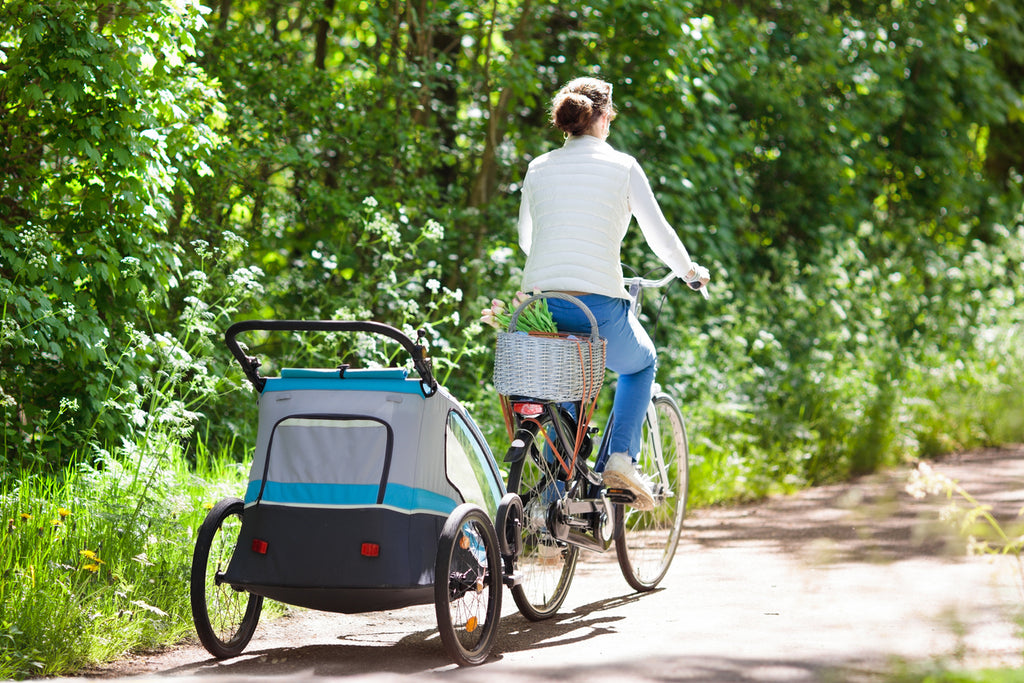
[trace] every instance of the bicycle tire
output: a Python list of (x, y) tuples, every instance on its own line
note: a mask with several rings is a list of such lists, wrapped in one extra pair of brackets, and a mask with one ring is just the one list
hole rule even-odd
[(503, 580), (497, 534), (491, 521), (481, 508), (472, 504), (462, 504), (451, 513), (442, 530), (438, 545), (435, 567), (434, 597), (438, 628), (444, 648), (453, 661), (460, 666), (476, 665), (486, 661), (494, 642), (500, 617)]
[[(544, 457), (545, 433), (554, 432), (555, 425), (550, 411), (545, 411), (538, 419), (540, 427), (534, 440), (520, 460), (511, 465), (508, 481), (508, 490), (519, 494), (524, 506), (524, 518), (522, 526), (522, 549), (517, 564), (519, 583), (511, 588), (513, 598), (521, 613), (529, 620), (537, 621), (549, 618), (557, 612), (566, 598), (575, 570), (580, 548), (555, 540), (548, 532), (545, 496), (550, 500), (557, 485), (560, 466), (556, 463), (548, 463)], [(560, 410), (555, 412), (563, 434), (576, 434), (576, 426), (573, 419)]]
[(244, 511), (244, 504), (240, 499), (228, 497), (221, 500), (210, 510), (199, 529), (191, 566), (190, 595), (192, 614), (198, 637), (206, 649), (216, 658), (223, 659), (239, 655), (250, 641), (258, 624), (264, 597), (249, 593), (220, 581), (235, 549)]
[[(669, 395), (661, 393), (651, 400), (656, 423), (651, 422), (651, 409), (644, 421), (641, 450), (637, 468), (653, 482), (656, 504), (653, 510), (642, 511), (621, 505), (616, 505), (616, 552), (621, 571), (631, 587), (640, 592), (650, 591), (658, 585), (666, 574), (675, 554), (688, 501), (689, 467), (688, 443), (683, 418), (674, 400)], [(659, 467), (659, 458), (665, 467)]]

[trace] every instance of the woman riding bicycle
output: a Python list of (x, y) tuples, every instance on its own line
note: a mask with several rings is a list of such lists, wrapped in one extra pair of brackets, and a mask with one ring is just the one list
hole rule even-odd
[[(645, 480), (634, 468), (640, 447), (642, 425), (654, 382), (656, 355), (654, 344), (630, 308), (620, 263), (621, 245), (632, 216), (636, 219), (651, 250), (682, 280), (703, 286), (710, 280), (708, 271), (694, 262), (663, 215), (641, 167), (632, 156), (615, 150), (606, 142), (615, 113), (611, 85), (596, 78), (574, 78), (553, 97), (551, 122), (567, 136), (564, 145), (531, 161), (524, 180), (519, 218), (519, 245), (527, 255), (522, 290), (560, 291), (578, 297), (595, 315), (601, 336), (606, 339), (606, 366), (619, 375), (613, 406), (614, 421), (609, 434), (611, 454), (602, 469), (605, 487), (627, 489), (635, 496), (634, 507), (647, 510), (655, 503)], [(582, 311), (575, 305), (557, 298), (546, 301), (561, 332), (589, 332), (590, 326)]]

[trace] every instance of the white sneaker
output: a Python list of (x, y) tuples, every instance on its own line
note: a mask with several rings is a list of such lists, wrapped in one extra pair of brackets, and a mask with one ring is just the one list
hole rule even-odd
[(636, 499), (631, 505), (638, 510), (651, 510), (654, 506), (654, 500), (649, 485), (637, 470), (631, 458), (625, 453), (615, 453), (609, 456), (603, 474), (603, 481), (606, 488), (616, 488), (625, 489), (633, 493)]

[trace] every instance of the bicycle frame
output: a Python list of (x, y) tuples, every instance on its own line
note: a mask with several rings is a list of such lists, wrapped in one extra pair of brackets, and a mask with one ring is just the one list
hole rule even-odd
[[(566, 489), (557, 502), (553, 504), (545, 520), (549, 531), (554, 538), (584, 548), (600, 552), (606, 551), (614, 540), (612, 534), (605, 538), (598, 536), (592, 518), (610, 512), (610, 501), (601, 494), (602, 476), (587, 465), (593, 444), (586, 443), (578, 451), (573, 471), (565, 475)], [(513, 411), (517, 416), (515, 437), (505, 458), (506, 462), (515, 462), (529, 456), (527, 443), (532, 443), (540, 433), (541, 423), (537, 418), (542, 412), (549, 417), (556, 433), (546, 435), (545, 440), (553, 451), (571, 453), (575, 446), (575, 434), (563, 429), (559, 416), (569, 417), (574, 424), (577, 419), (560, 405), (553, 402), (524, 401), (513, 401)], [(579, 498), (575, 498), (576, 487), (588, 487)], [(590, 534), (580, 530), (590, 530)]]

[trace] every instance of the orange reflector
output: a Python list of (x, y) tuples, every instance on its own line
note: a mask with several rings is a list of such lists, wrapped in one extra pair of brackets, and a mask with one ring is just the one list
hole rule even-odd
[(366, 557), (378, 557), (380, 550), (379, 544), (373, 543), (363, 543), (361, 547), (361, 554)]
[(543, 411), (543, 405), (536, 403), (515, 403), (513, 406), (513, 410), (518, 414), (529, 417), (540, 415)]
[(266, 541), (259, 539), (253, 539), (251, 547), (253, 552), (263, 555), (267, 554), (268, 548), (268, 544)]

